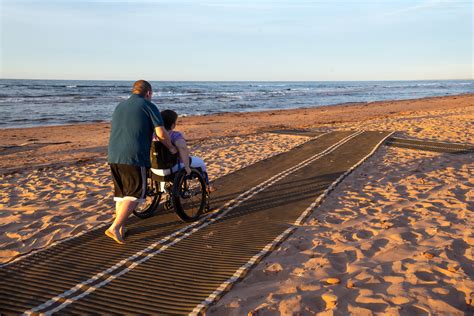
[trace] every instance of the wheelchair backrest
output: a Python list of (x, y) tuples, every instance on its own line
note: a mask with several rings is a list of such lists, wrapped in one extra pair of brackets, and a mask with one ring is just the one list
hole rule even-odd
[(164, 144), (159, 141), (153, 141), (151, 148), (151, 167), (154, 169), (169, 169), (173, 167), (178, 161), (178, 154), (172, 154)]

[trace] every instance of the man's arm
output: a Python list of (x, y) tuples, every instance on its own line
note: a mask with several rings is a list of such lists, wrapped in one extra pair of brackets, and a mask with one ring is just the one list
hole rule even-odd
[(155, 131), (156, 135), (161, 142), (167, 147), (172, 154), (176, 154), (178, 152), (177, 151), (176, 147), (172, 145), (171, 140), (169, 134), (164, 127), (160, 126), (156, 126), (158, 127), (155, 127)]

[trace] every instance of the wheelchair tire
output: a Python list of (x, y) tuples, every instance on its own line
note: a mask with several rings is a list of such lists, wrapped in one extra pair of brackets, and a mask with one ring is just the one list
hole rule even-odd
[(206, 183), (201, 173), (196, 169), (192, 168), (189, 177), (186, 173), (184, 169), (177, 173), (173, 184), (172, 199), (176, 213), (184, 222), (189, 222), (197, 220), (203, 212), (207, 204), (207, 200)]
[(154, 215), (154, 213), (158, 207), (162, 194), (159, 189), (159, 182), (155, 181), (149, 177), (147, 177), (147, 184), (146, 188), (145, 201), (137, 206), (133, 212), (133, 214), (139, 218), (144, 219), (148, 218)]

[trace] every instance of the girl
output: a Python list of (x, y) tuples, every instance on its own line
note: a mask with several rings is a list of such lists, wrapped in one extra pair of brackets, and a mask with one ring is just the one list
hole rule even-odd
[[(163, 119), (165, 128), (168, 132), (172, 143), (178, 150), (180, 160), (179, 163), (172, 167), (172, 172), (176, 172), (180, 167), (180, 165), (184, 165), (184, 168), (187, 174), (191, 173), (191, 168), (199, 168), (201, 169), (206, 182), (207, 186), (209, 192), (214, 191), (214, 189), (210, 187), (207, 171), (205, 163), (200, 157), (190, 156), (190, 152), (187, 146), (186, 141), (182, 133), (178, 131), (175, 131), (178, 115), (177, 113), (171, 110), (165, 110), (160, 112)], [(160, 175), (167, 175), (170, 171), (167, 169), (154, 169), (153, 172)]]

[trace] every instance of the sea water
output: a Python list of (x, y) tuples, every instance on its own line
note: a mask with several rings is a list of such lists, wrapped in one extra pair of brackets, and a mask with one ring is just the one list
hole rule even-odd
[[(357, 102), (369, 102), (387, 100), (397, 100), (474, 93), (474, 80), (443, 80), (441, 81), (376, 81), (292, 82), (177, 82), (151, 81), (154, 90), (153, 101), (160, 110), (173, 109), (181, 115), (202, 115), (226, 112), (243, 112), (310, 107)], [(0, 79), (0, 128), (25, 127), (110, 121), (115, 105), (129, 97), (133, 81), (16, 80)]]

